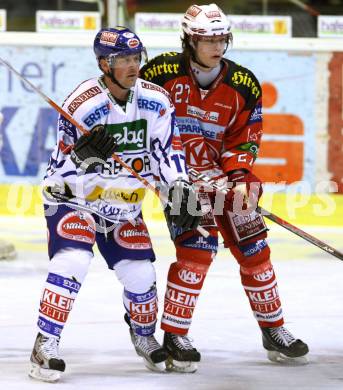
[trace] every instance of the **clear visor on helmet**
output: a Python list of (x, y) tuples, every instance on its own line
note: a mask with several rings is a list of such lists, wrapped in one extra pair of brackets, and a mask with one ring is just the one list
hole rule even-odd
[(227, 33), (229, 34), (217, 35), (206, 35), (208, 36), (196, 35), (197, 34), (192, 35), (192, 39), (196, 41), (198, 41), (212, 43), (222, 42), (226, 44), (227, 42), (228, 44), (230, 40), (232, 35), (231, 33)]
[(223, 48), (224, 54), (228, 48), (229, 44), (233, 43), (232, 42), (232, 33), (230, 32), (231, 33), (220, 35), (211, 35), (205, 36), (197, 35), (195, 34), (191, 36), (191, 40), (195, 43), (197, 42), (201, 42), (203, 46), (209, 47), (209, 48), (221, 45)]
[(141, 51), (137, 51), (136, 53), (132, 53), (132, 50), (125, 51), (120, 53), (114, 54), (109, 55), (106, 59), (108, 63), (111, 68), (125, 68), (131, 65), (135, 65), (140, 66), (142, 60), (145, 64), (148, 60), (146, 49), (144, 46)]

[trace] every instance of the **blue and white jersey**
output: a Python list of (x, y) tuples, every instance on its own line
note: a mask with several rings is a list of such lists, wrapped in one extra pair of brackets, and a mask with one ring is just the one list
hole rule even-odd
[[(185, 159), (177, 126), (175, 120), (174, 107), (167, 92), (162, 88), (154, 84), (138, 78), (135, 86), (131, 88), (125, 111), (114, 99), (101, 78), (93, 78), (82, 83), (68, 96), (63, 105), (63, 109), (69, 113), (77, 122), (90, 131), (97, 125), (101, 124), (106, 126), (107, 131), (116, 139), (117, 145), (116, 153), (121, 159), (141, 176), (151, 183), (156, 179), (169, 186), (178, 178), (188, 179), (185, 164)], [(140, 213), (142, 203), (146, 190), (144, 185), (117, 162), (111, 158), (107, 161), (109, 168), (98, 167), (96, 172), (86, 174), (75, 166), (70, 157), (70, 153), (76, 141), (82, 134), (77, 128), (61, 115), (58, 120), (58, 132), (57, 143), (50, 159), (44, 184), (50, 183), (54, 181), (66, 184), (79, 201), (97, 211), (98, 214), (115, 221), (128, 219), (137, 217)]]

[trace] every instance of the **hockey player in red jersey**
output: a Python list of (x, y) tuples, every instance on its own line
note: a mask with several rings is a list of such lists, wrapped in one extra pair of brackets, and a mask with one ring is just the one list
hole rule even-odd
[[(294, 361), (306, 363), (307, 345), (292, 335), (285, 327), (275, 274), (270, 259), (270, 250), (266, 240), (267, 230), (263, 218), (255, 211), (258, 199), (262, 193), (261, 181), (253, 174), (253, 166), (258, 153), (262, 132), (262, 92), (259, 82), (250, 70), (223, 57), (232, 40), (229, 23), (221, 9), (214, 4), (200, 6), (192, 5), (186, 12), (182, 21), (182, 53), (171, 52), (159, 55), (146, 64), (141, 70), (141, 77), (165, 88), (170, 94), (176, 109), (176, 115), (188, 167), (206, 175), (215, 180), (220, 185), (226, 184), (231, 189), (225, 199), (223, 210), (214, 194), (204, 191), (200, 194), (203, 204), (212, 204), (212, 210), (202, 218), (201, 224), (210, 234), (208, 238), (201, 237), (196, 230), (179, 229), (169, 222), (170, 231), (176, 247), (177, 261), (171, 264), (169, 271), (161, 327), (165, 331), (164, 346), (169, 352), (168, 369), (181, 372), (194, 372), (201, 357), (187, 336), (196, 304), (209, 267), (217, 251), (219, 230), (224, 240), (225, 247), (229, 249), (240, 265), (241, 281), (254, 315), (262, 332), (263, 345), (272, 361)], [(249, 212), (242, 216), (243, 207), (233, 210), (234, 206), (241, 204), (242, 195), (250, 195)]]

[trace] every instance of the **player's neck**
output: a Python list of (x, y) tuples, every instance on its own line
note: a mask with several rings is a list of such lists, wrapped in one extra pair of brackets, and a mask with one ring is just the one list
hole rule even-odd
[(214, 68), (206, 68), (206, 69), (202, 67), (198, 64), (191, 60), (190, 63), (192, 71), (196, 79), (200, 86), (205, 87), (210, 85), (217, 77), (221, 70), (221, 64)]
[(105, 76), (104, 81), (106, 85), (112, 96), (116, 99), (120, 101), (126, 101), (129, 95), (130, 91), (130, 89), (124, 89), (122, 88), (118, 85), (112, 82), (109, 77)]

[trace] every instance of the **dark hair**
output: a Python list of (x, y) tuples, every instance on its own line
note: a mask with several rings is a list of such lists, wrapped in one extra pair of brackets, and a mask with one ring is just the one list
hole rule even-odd
[(185, 32), (181, 38), (182, 47), (182, 51), (186, 58), (189, 59), (194, 59), (195, 55), (194, 48), (191, 46), (190, 41), (190, 36), (187, 34)]

